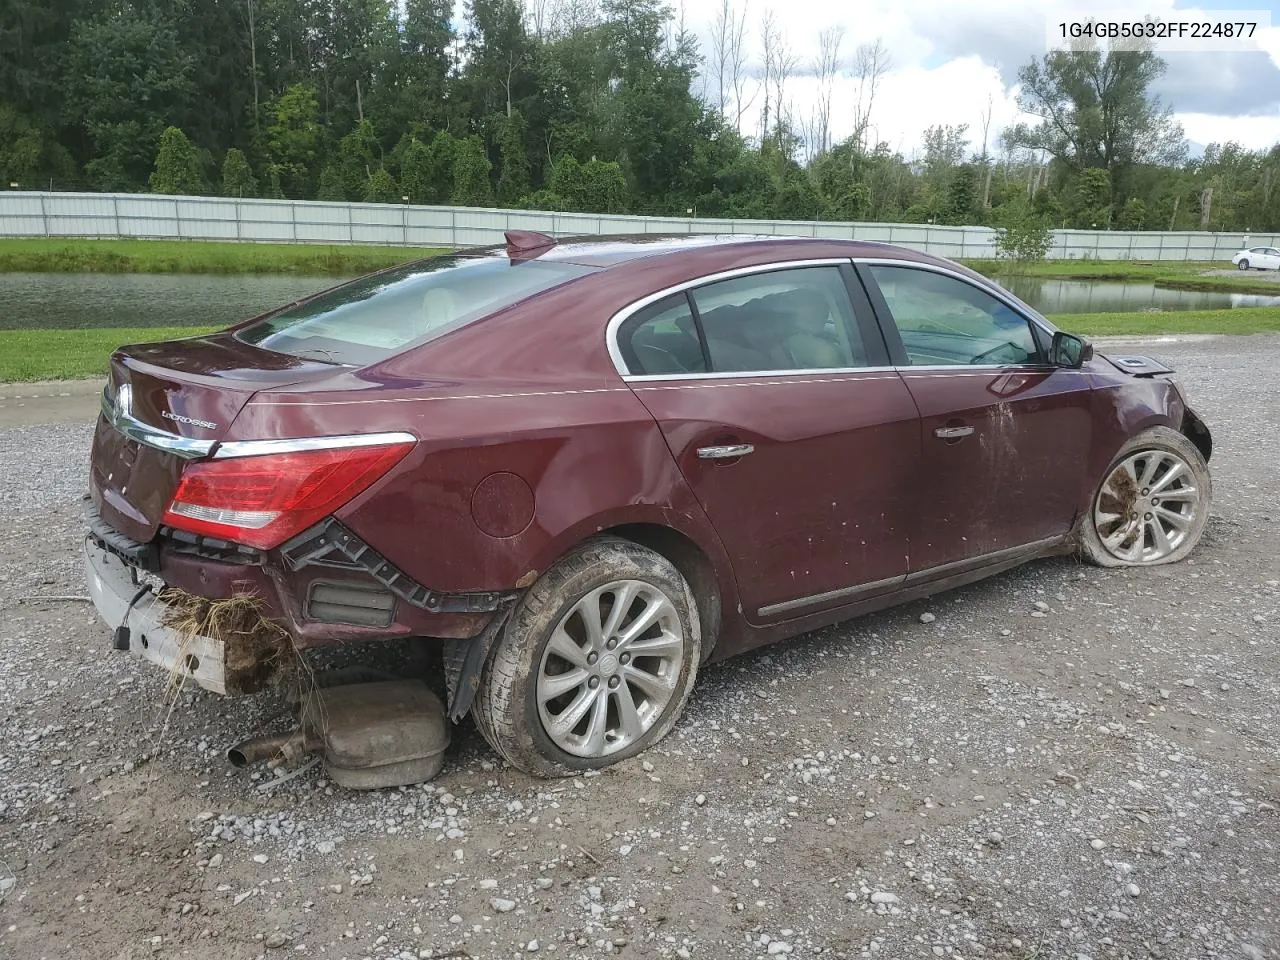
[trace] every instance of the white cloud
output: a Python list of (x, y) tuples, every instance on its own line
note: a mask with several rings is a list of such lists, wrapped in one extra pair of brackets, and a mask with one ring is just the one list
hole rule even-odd
[[(772, 10), (798, 60), (797, 75), (787, 86), (797, 120), (811, 115), (817, 99), (817, 84), (811, 73), (820, 31), (831, 25), (844, 26), (845, 72), (835, 86), (832, 127), (837, 139), (851, 132), (858, 86), (852, 75), (853, 52), (859, 44), (881, 40), (890, 53), (891, 69), (882, 81), (873, 118), (879, 138), (908, 156), (919, 147), (923, 131), (932, 124), (969, 124), (972, 150), (981, 150), (981, 115), (992, 97), (992, 147), (1001, 128), (1017, 120), (1016, 69), (1046, 51), (1045, 25), (1097, 13), (1192, 17), (1196, 8), (1175, 5), (1175, 0), (1142, 0), (1141, 4), (1112, 0), (969, 0), (962, 7), (951, 0), (737, 0), (733, 7), (747, 10), (749, 66), (760, 69), (760, 21), (766, 9)], [(1266, 148), (1280, 140), (1280, 83), (1258, 82), (1255, 77), (1280, 79), (1280, 23), (1259, 34), (1258, 45), (1272, 61), (1255, 60), (1249, 72), (1221, 59), (1235, 54), (1202, 55), (1172, 63), (1165, 98), (1178, 111), (1175, 93), (1190, 99), (1195, 90), (1201, 94), (1185, 113), (1177, 114), (1190, 139), (1203, 143), (1233, 139), (1250, 148)], [(699, 36), (704, 56), (709, 56), (711, 28), (721, 0), (684, 0), (684, 22)], [(759, 95), (743, 124), (745, 132), (758, 131)], [(1215, 82), (1199, 84), (1189, 75), (1201, 71)]]

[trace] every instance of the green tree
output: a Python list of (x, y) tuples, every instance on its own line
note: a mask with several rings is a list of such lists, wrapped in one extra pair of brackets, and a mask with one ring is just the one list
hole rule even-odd
[(333, 162), (324, 166), (319, 176), (316, 194), (316, 199), (321, 201), (342, 202), (349, 200), (347, 193), (342, 172), (339, 166)]
[(1106, 170), (1094, 168), (1081, 171), (1076, 178), (1072, 189), (1068, 206), (1068, 216), (1072, 227), (1079, 229), (1106, 229), (1110, 226), (1111, 214), (1111, 182)]
[(409, 137), (408, 142), (398, 146), (400, 181), (403, 192), (410, 197), (410, 203), (421, 204), (430, 203), (435, 198), (430, 172), (430, 151), (427, 145), (415, 137)]
[(194, 58), (182, 48), (173, 21), (155, 6), (124, 4), (98, 18), (74, 23), (64, 58), (65, 117), (81, 129), (93, 146), (85, 172), (103, 189), (138, 189), (147, 181), (164, 130), (188, 115), (194, 88), (192, 81)]
[(50, 133), (37, 127), (31, 120), (7, 104), (0, 103), (0, 190), (14, 182), (27, 189), (37, 187), (44, 176), (73, 177), (75, 170), (74, 163), (66, 149), (57, 142)]
[(176, 127), (168, 127), (161, 136), (154, 169), (150, 176), (149, 182), (152, 193), (169, 194), (197, 194), (206, 190), (197, 152), (184, 132)]
[(459, 145), (458, 141), (448, 131), (441, 131), (432, 138), (424, 158), (424, 169), (423, 176), (429, 188), (427, 203), (447, 203), (454, 189), (455, 179), (454, 167)]
[(963, 164), (954, 170), (947, 186), (942, 219), (944, 223), (954, 225), (966, 225), (978, 222), (981, 218), (976, 214), (978, 184), (977, 172), (971, 164)]
[(1132, 197), (1125, 203), (1117, 220), (1118, 229), (1133, 231), (1143, 230), (1146, 225), (1146, 208), (1143, 200), (1137, 197)]
[(371, 121), (365, 119), (359, 121), (339, 143), (336, 163), (342, 182), (345, 199), (354, 201), (362, 198), (366, 192), (367, 186), (374, 170), (380, 166), (379, 158), (381, 150)]
[(1113, 187), (1124, 188), (1133, 169), (1140, 164), (1174, 164), (1181, 161), (1187, 151), (1182, 129), (1151, 89), (1164, 72), (1167, 65), (1152, 52), (1092, 51), (1052, 52), (1020, 69), (1018, 103), (1022, 111), (1040, 118), (1038, 125), (1019, 124), (1005, 132), (1004, 139), (1010, 145), (1045, 151), (1068, 170), (1100, 169), (1106, 172)]
[(515, 111), (509, 116), (501, 118), (498, 139), (500, 162), (497, 196), (499, 202), (505, 205), (512, 205), (528, 193), (530, 184), (529, 165), (525, 142), (525, 122), (519, 111)]
[(367, 180), (362, 198), (365, 202), (382, 203), (397, 203), (402, 202), (402, 197), (395, 181), (391, 174), (384, 167), (378, 167)]
[(458, 141), (453, 165), (454, 185), (451, 199), (454, 204), (465, 206), (493, 206), (493, 193), (490, 178), (491, 164), (485, 152), (483, 140), (478, 136), (472, 136)]
[(1046, 220), (1031, 209), (1024, 199), (1001, 205), (997, 213), (996, 247), (999, 257), (1009, 259), (1021, 264), (1043, 261), (1052, 243), (1052, 233)]
[(222, 169), (222, 190), (225, 197), (255, 197), (259, 189), (257, 179), (254, 175), (245, 154), (240, 150), (234, 147), (227, 150)]
[(266, 131), (266, 152), (285, 195), (294, 198), (305, 198), (311, 196), (312, 170), (319, 154), (323, 131), (318, 119), (319, 107), (315, 87), (300, 82), (290, 86), (269, 105), (271, 122)]

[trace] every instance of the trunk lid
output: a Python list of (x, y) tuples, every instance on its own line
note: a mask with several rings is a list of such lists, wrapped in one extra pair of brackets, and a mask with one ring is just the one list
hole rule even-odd
[(110, 374), (92, 445), (90, 494), (104, 521), (133, 540), (145, 542), (153, 538), (174, 492), (185, 460), (204, 455), (223, 436), (243, 407), (257, 391), (331, 377), (342, 367), (264, 350), (240, 342), (227, 332), (207, 336), (123, 347), (112, 356)]

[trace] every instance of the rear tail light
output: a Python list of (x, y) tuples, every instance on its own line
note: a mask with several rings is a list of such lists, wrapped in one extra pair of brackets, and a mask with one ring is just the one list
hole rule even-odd
[[(269, 452), (281, 442), (267, 440), (256, 446), (268, 452), (200, 461), (187, 464), (162, 522), (172, 527), (262, 549), (272, 549), (349, 502), (385, 474), (408, 453), (415, 443), (410, 439), (371, 445), (360, 438), (354, 438), (362, 445)], [(325, 442), (318, 440), (303, 443), (312, 446)], [(252, 443), (239, 445), (241, 449), (255, 447)]]

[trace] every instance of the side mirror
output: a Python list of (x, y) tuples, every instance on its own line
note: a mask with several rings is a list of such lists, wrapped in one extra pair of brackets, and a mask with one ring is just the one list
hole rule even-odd
[(1053, 334), (1050, 352), (1050, 362), (1053, 366), (1071, 369), (1079, 369), (1084, 363), (1093, 359), (1094, 352), (1092, 344), (1080, 337), (1061, 331), (1057, 331)]

